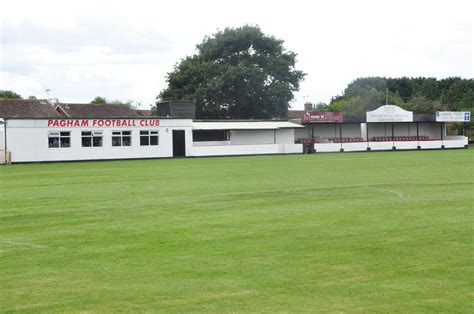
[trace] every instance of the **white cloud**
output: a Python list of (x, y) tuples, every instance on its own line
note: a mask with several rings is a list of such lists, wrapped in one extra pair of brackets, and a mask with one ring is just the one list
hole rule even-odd
[(52, 94), (64, 101), (88, 101), (99, 95), (113, 99), (134, 100), (147, 104), (152, 102), (160, 90), (166, 87), (165, 76), (181, 58), (194, 53), (195, 47), (204, 37), (228, 26), (239, 26), (243, 24), (259, 24), (264, 32), (285, 40), (285, 46), (298, 54), (298, 67), (308, 74), (296, 96), (295, 108), (301, 108), (304, 101), (326, 101), (342, 91), (349, 82), (358, 77), (378, 75), (389, 76), (428, 76), (443, 77), (452, 76), (473, 77), (473, 22), (470, 1), (395, 1), (391, 2), (369, 1), (335, 1), (317, 2), (298, 0), (290, 1), (249, 1), (220, 2), (211, 0), (162, 2), (156, 1), (16, 1), (3, 4), (1, 20), (0, 89), (12, 89), (24, 95), (45, 96), (44, 88), (52, 88)]
[(6, 90), (12, 90), (18, 93), (24, 97), (27, 97), (33, 95), (42, 95), (44, 91), (44, 87), (38, 82), (30, 77), (25, 75), (6, 72), (0, 71), (0, 83), (1, 89)]

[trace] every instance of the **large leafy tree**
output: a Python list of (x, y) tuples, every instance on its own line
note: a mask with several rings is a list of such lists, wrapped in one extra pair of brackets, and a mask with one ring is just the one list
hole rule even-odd
[(198, 118), (214, 119), (219, 118), (228, 118), (237, 119), (286, 117), (290, 101), (294, 99), (293, 93), (299, 89), (299, 84), (303, 79), (305, 74), (301, 71), (295, 69), (296, 54), (285, 49), (283, 45), (283, 41), (264, 34), (258, 26), (244, 26), (239, 28), (228, 28), (204, 39), (197, 47), (197, 54), (184, 58), (167, 77), (168, 87), (162, 91), (157, 98), (161, 100), (173, 100), (190, 99), (196, 101), (196, 114)]

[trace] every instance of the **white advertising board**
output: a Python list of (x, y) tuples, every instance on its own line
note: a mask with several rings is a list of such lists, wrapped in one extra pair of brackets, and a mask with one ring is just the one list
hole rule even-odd
[(441, 111), (437, 111), (436, 114), (436, 121), (439, 122), (469, 122), (471, 117), (471, 113), (469, 112), (461, 112)]
[(366, 121), (369, 122), (413, 122), (413, 112), (404, 110), (398, 106), (390, 105), (384, 105), (375, 110), (366, 112)]

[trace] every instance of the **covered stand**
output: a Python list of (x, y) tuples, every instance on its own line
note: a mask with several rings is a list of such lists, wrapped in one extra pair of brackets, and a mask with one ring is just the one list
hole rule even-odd
[(352, 117), (344, 116), (342, 112), (304, 112), (301, 119), (302, 124), (306, 126), (307, 135), (300, 131), (297, 131), (298, 141), (302, 142), (307, 148), (307, 152), (326, 152), (349, 151), (362, 151), (367, 149), (364, 143), (364, 133), (361, 127), (362, 118), (358, 117)]
[[(368, 150), (429, 149), (438, 149), (464, 147), (467, 145), (467, 138), (463, 136), (447, 136), (446, 131), (446, 116), (450, 116), (453, 112), (444, 112), (436, 114), (436, 120), (434, 115), (416, 115), (397, 106), (389, 105), (385, 105), (373, 111), (367, 112), (366, 119), (366, 130), (368, 142)], [(459, 120), (448, 120), (450, 121), (461, 121)]]
[(434, 115), (416, 115), (397, 106), (389, 105), (384, 105), (375, 110), (367, 112), (365, 118), (344, 116), (342, 112), (303, 112), (301, 120), (302, 124), (307, 128), (303, 130), (297, 130), (295, 139), (305, 145), (307, 152), (321, 152), (391, 150), (460, 148), (467, 147), (468, 141), (467, 136), (448, 136), (446, 132), (446, 122), (470, 122), (470, 112), (438, 112)]

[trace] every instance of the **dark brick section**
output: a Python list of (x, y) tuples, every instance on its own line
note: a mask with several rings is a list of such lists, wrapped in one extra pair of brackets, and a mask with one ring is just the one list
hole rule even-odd
[(195, 119), (195, 102), (187, 100), (181, 100), (177, 101), (168, 101), (157, 103), (156, 107), (157, 111), (157, 115), (161, 117), (166, 117), (182, 119)]

